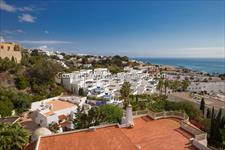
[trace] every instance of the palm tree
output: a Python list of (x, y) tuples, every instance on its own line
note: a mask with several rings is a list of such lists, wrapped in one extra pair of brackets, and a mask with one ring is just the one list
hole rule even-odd
[(25, 145), (29, 142), (29, 136), (30, 136), (27, 130), (24, 129), (21, 125), (17, 123), (13, 124), (5, 123), (0, 123), (0, 149), (5, 150), (9, 150), (11, 149), (15, 150), (19, 150), (23, 149)]
[(160, 92), (161, 93), (162, 93), (163, 83), (164, 85), (163, 79), (159, 79), (159, 81), (157, 87), (157, 88)]
[(167, 95), (167, 89), (169, 86), (169, 81), (167, 80), (165, 80), (164, 83), (165, 95)]
[(182, 90), (185, 91), (186, 91), (190, 83), (189, 80), (184, 80), (181, 82), (182, 86)]
[(130, 91), (132, 90), (130, 90), (131, 84), (128, 82), (124, 82), (120, 90), (120, 94), (122, 99), (124, 99), (125, 106), (130, 103), (129, 100)]
[(180, 86), (180, 81), (176, 80), (173, 82), (172, 83), (171, 87), (173, 90), (173, 92), (175, 92), (179, 90)]

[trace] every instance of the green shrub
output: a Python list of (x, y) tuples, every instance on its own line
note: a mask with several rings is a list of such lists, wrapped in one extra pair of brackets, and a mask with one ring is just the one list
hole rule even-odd
[(28, 87), (29, 86), (29, 82), (27, 78), (23, 76), (19, 76), (14, 80), (17, 82), (15, 82), (18, 89), (24, 89)]

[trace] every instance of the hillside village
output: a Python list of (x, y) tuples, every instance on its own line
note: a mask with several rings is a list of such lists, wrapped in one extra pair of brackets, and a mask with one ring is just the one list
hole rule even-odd
[[(161, 117), (180, 116), (184, 121), (187, 115), (189, 118), (181, 124), (181, 128), (186, 132), (196, 135), (203, 135), (201, 141), (195, 137), (192, 146), (199, 148), (198, 146), (202, 147), (212, 146), (217, 147), (224, 146), (222, 142), (218, 143), (211, 139), (215, 139), (216, 135), (212, 133), (212, 126), (208, 125), (216, 118), (211, 118), (211, 114), (215, 112), (215, 116), (224, 120), (225, 96), (225, 84), (224, 75), (215, 76), (190, 70), (185, 68), (152, 64), (146, 64), (140, 61), (132, 60), (125, 56), (99, 56), (68, 54), (56, 51), (52, 52), (39, 49), (26, 49), (14, 43), (0, 43), (0, 57), (0, 122), (19, 122), (22, 126), (28, 130), (31, 137), (29, 144), (26, 143), (27, 149), (34, 145), (40, 149), (44, 142), (45, 137), (51, 143), (51, 135), (57, 134), (66, 137), (65, 133), (69, 131), (75, 134), (78, 129), (96, 130), (96, 134), (108, 126), (117, 126), (122, 130), (126, 127), (131, 128), (136, 125), (139, 120), (135, 119), (139, 115), (156, 119), (158, 114)], [(11, 117), (17, 117), (12, 121), (6, 121)], [(130, 133), (123, 131), (128, 137)], [(225, 131), (223, 126), (221, 126), (221, 131)], [(210, 134), (209, 138), (206, 137), (206, 133)], [(169, 111), (173, 111), (173, 113), (163, 113)], [(225, 138), (222, 132), (220, 136)], [(137, 144), (135, 140), (131, 142)], [(221, 125), (225, 122), (222, 120)]]

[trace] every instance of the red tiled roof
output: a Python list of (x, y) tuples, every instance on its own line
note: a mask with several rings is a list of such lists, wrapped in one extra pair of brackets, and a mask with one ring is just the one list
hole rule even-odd
[(191, 135), (180, 128), (180, 120), (176, 119), (167, 119), (153, 120), (145, 119), (149, 117), (145, 117), (143, 118), (138, 118), (134, 120), (135, 125), (133, 129), (123, 128), (121, 129), (122, 131), (132, 142), (141, 147), (141, 150), (193, 150), (197, 150), (190, 144), (189, 143), (189, 138), (193, 137)]
[(131, 150), (140, 148), (143, 150), (183, 150), (187, 149), (192, 150), (190, 149), (196, 150), (189, 142), (189, 140), (192, 136), (184, 131), (180, 129), (180, 125), (179, 120), (174, 119), (170, 119), (152, 120), (148, 118), (138, 118), (134, 120), (135, 125), (134, 128), (117, 128), (116, 126), (96, 129), (96, 131), (88, 131), (74, 132), (66, 134), (62, 134), (50, 136), (43, 137), (40, 139), (39, 150), (56, 150), (63, 149), (70, 150), (74, 149), (79, 150), (112, 150)]
[(65, 127), (69, 125), (71, 123), (67, 121), (64, 122), (60, 123), (61, 128), (62, 127)]
[(57, 100), (59, 99), (56, 99), (46, 102), (50, 105), (52, 105), (51, 111), (50, 111), (44, 114), (46, 115), (50, 115), (54, 113), (56, 111), (57, 111), (69, 108), (76, 106), (75, 104), (65, 101)]
[(59, 120), (63, 120), (67, 118), (64, 114), (63, 115), (59, 115), (58, 118)]
[(40, 139), (39, 150), (61, 150), (65, 149), (66, 150), (79, 150), (90, 149), (95, 150), (93, 149), (100, 150), (114, 150), (119, 149), (126, 150), (136, 150), (136, 146), (132, 143), (128, 137), (122, 133), (122, 131), (115, 127), (106, 127), (108, 128), (97, 129), (97, 131), (86, 131), (61, 135), (51, 136), (47, 137), (43, 137)]
[(28, 144), (24, 149), (25, 150), (35, 150), (35, 149), (37, 142), (32, 142)]

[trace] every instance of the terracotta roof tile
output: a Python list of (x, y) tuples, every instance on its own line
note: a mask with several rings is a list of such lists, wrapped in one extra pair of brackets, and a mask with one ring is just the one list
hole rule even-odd
[(58, 118), (59, 120), (63, 120), (67, 118), (64, 114), (63, 115), (59, 115)]
[(118, 149), (127, 150), (134, 150), (138, 149), (136, 147), (130, 140), (127, 136), (123, 134), (121, 130), (115, 127), (106, 127), (108, 128), (97, 129), (97, 131), (86, 131), (80, 132), (54, 136), (44, 137), (41, 138), (39, 146), (39, 150), (60, 150), (64, 149), (69, 150), (98, 150), (114, 150)]
[(51, 111), (50, 111), (44, 114), (46, 115), (50, 115), (54, 113), (56, 111), (64, 109), (69, 108), (76, 106), (75, 104), (65, 101), (59, 100), (52, 100), (48, 102), (47, 103), (52, 106)]
[(143, 150), (183, 150), (187, 149), (192, 150), (196, 150), (189, 142), (189, 140), (192, 136), (186, 132), (180, 129), (180, 125), (179, 120), (174, 119), (170, 119), (152, 120), (148, 118), (138, 118), (134, 120), (135, 125), (134, 128), (118, 128), (114, 126), (112, 127), (100, 128), (95, 131), (90, 131), (74, 132), (66, 134), (55, 135), (51, 136), (43, 137), (40, 139), (39, 150), (58, 150), (62, 149), (71, 150), (77, 149), (75, 150), (131, 150), (140, 148)]

